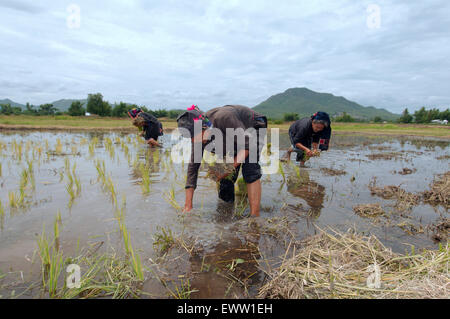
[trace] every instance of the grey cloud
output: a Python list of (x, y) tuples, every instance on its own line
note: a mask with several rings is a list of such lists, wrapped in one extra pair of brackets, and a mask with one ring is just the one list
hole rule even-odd
[[(317, 1), (225, 1), (213, 0), (205, 2), (167, 1), (110, 1), (107, 5), (85, 0), (75, 1), (81, 10), (81, 23), (79, 28), (68, 29), (66, 21), (69, 14), (66, 10), (71, 1), (52, 2), (46, 1), (39, 7), (18, 2), (0, 0), (0, 6), (12, 9), (0, 11), (0, 39), (3, 44), (0, 54), (1, 82), (0, 97), (21, 101), (28, 100), (36, 104), (63, 98), (81, 97), (93, 92), (100, 92), (111, 102), (121, 100), (158, 107), (185, 107), (194, 103), (205, 109), (230, 103), (237, 103), (253, 106), (272, 95), (293, 87), (305, 86), (314, 90), (342, 96), (362, 104), (385, 108), (398, 113), (407, 105), (411, 111), (423, 105), (448, 107), (450, 100), (447, 88), (450, 50), (449, 21), (450, 3), (444, 0), (433, 0), (425, 2), (368, 0), (362, 2), (321, 0)], [(381, 29), (369, 30), (366, 24), (367, 5), (377, 3), (381, 9)], [(24, 15), (20, 12), (41, 14)]]
[(21, 1), (15, 0), (1, 0), (0, 3), (0, 7), (2, 7), (33, 14), (43, 12), (44, 8), (28, 3), (25, 3)]

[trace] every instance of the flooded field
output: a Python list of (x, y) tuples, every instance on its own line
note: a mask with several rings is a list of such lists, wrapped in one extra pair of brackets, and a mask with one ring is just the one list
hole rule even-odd
[[(278, 174), (263, 175), (261, 213), (259, 218), (249, 218), (245, 192), (240, 189), (234, 206), (218, 200), (215, 182), (206, 177), (206, 170), (201, 171), (194, 199), (194, 211), (182, 214), (187, 163), (175, 164), (171, 157), (171, 146), (177, 143), (168, 133), (162, 139), (164, 149), (151, 149), (133, 134), (108, 133), (2, 132), (0, 138), (0, 294), (2, 298), (83, 297), (199, 298), (232, 298), (255, 297), (267, 278), (267, 272), (279, 266), (282, 258), (288, 253), (292, 242), (303, 239), (327, 227), (342, 231), (352, 228), (359, 232), (377, 236), (384, 245), (399, 253), (424, 248), (435, 249), (448, 241), (449, 215), (448, 183), (438, 181), (448, 176), (450, 151), (449, 140), (341, 135), (333, 136), (330, 150), (308, 161), (305, 167), (295, 166), (295, 161), (280, 164)], [(66, 266), (79, 263), (84, 286), (73, 290), (66, 287)], [(289, 137), (282, 134), (280, 144), (282, 150), (287, 150)], [(109, 283), (99, 288), (99, 281)]]

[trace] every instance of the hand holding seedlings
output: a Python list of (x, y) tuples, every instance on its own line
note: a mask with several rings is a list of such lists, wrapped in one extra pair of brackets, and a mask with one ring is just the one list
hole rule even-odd
[[(222, 150), (227, 150), (228, 154), (220, 154), (220, 156), (228, 155), (234, 157), (233, 173), (209, 174), (218, 178), (220, 184), (218, 188), (219, 198), (227, 202), (233, 202), (235, 198), (235, 185), (241, 166), (244, 179), (247, 185), (251, 216), (260, 216), (261, 180), (262, 175), (261, 168), (257, 160), (253, 162), (246, 160), (254, 157), (249, 157), (251, 148), (250, 143), (256, 143), (256, 151), (259, 152), (260, 139), (257, 134), (260, 129), (267, 128), (267, 117), (247, 107), (238, 105), (228, 105), (212, 109), (205, 113), (201, 112), (196, 105), (192, 105), (187, 111), (180, 115), (177, 119), (178, 128), (182, 128), (183, 137), (190, 138), (192, 143), (191, 154), (191, 160), (188, 167), (185, 190), (186, 194), (185, 209), (191, 209), (194, 191), (197, 185), (198, 173), (205, 148), (210, 143), (214, 143), (216, 147), (224, 142)], [(238, 134), (245, 134), (243, 130), (251, 130), (250, 136), (246, 135), (241, 139), (233, 138)], [(215, 135), (214, 130), (218, 130), (221, 134)], [(197, 153), (196, 149), (201, 150), (201, 154)], [(224, 145), (230, 142), (234, 145)], [(214, 141), (211, 139), (214, 134)], [(197, 154), (202, 156), (194, 156)]]

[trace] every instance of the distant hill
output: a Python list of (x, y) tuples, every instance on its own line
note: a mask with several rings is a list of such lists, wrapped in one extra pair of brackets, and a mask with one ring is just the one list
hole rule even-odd
[(321, 93), (315, 92), (306, 88), (290, 88), (283, 93), (277, 94), (272, 96), (265, 101), (257, 105), (253, 109), (264, 114), (268, 117), (274, 119), (281, 119), (285, 113), (297, 113), (302, 117), (308, 116), (317, 111), (322, 111), (326, 112), (332, 117), (341, 115), (345, 112), (355, 118), (372, 120), (374, 117), (378, 116), (385, 120), (393, 120), (401, 116), (383, 109), (379, 109), (371, 106), (365, 107), (342, 97), (327, 93)]
[(63, 112), (67, 111), (70, 107), (73, 101), (80, 101), (83, 105), (84, 109), (85, 107), (86, 109), (87, 99), (62, 99), (52, 102), (51, 104), (60, 111)]
[[(87, 99), (62, 99), (49, 103), (51, 104), (60, 111), (63, 112), (67, 111), (71, 105), (73, 101), (79, 101), (84, 104), (82, 106), (86, 108)], [(0, 104), (9, 104), (14, 107), (21, 107), (24, 111), (26, 108), (25, 104), (21, 104), (13, 101), (9, 99), (2, 99), (1, 101), (0, 99)], [(39, 105), (35, 105), (35, 109), (36, 109), (40, 106)]]
[(23, 109), (25, 109), (25, 105), (15, 102), (9, 99), (2, 99), (1, 101), (0, 99), (0, 104), (9, 104), (13, 107), (19, 107)]

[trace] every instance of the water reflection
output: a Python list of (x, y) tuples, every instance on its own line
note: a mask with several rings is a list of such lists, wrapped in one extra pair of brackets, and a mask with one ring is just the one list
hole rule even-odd
[(325, 196), (325, 187), (316, 182), (311, 180), (309, 174), (307, 170), (300, 170), (299, 176), (290, 176), (287, 180), (287, 190), (293, 195), (302, 199), (306, 201), (306, 202), (310, 208), (308, 215), (313, 218), (318, 218), (320, 215), (322, 209)]

